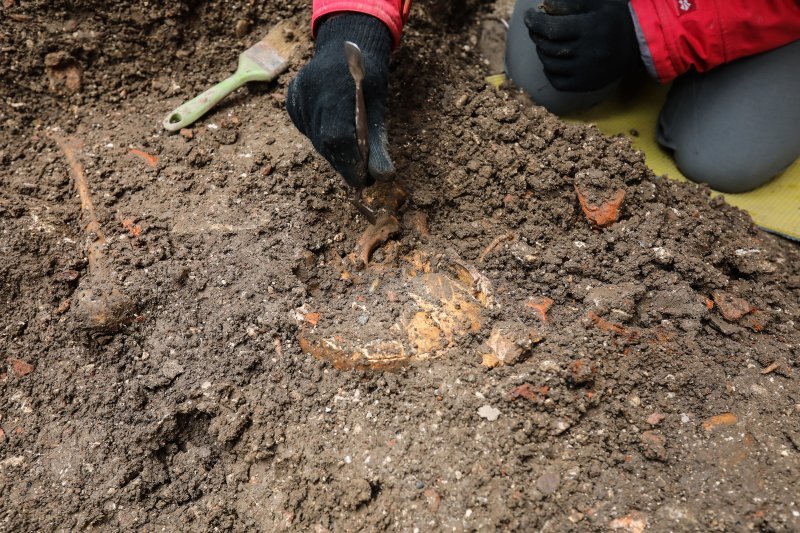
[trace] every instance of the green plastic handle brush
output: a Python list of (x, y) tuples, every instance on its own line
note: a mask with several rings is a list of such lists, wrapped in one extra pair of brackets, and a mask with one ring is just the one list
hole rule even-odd
[(233, 75), (194, 98), (186, 102), (167, 115), (162, 124), (167, 131), (174, 132), (187, 127), (199, 119), (221, 100), (238, 88), (251, 81), (271, 81), (287, 69), (296, 46), (297, 42), (287, 42), (286, 36), (294, 34), (289, 30), (289, 23), (279, 23), (260, 41), (239, 56), (238, 68)]

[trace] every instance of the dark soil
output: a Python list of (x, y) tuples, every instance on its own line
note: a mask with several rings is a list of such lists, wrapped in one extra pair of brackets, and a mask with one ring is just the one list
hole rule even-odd
[[(275, 1), (80, 2), (8, 0), (0, 16), (0, 358), (0, 530), (225, 530), (296, 531), (415, 530), (625, 531), (800, 530), (800, 390), (797, 379), (800, 312), (800, 254), (796, 245), (756, 230), (748, 216), (699, 187), (656, 178), (626, 140), (603, 137), (594, 127), (565, 124), (543, 110), (485, 85), (477, 51), (480, 10), (461, 23), (441, 15), (433, 1), (419, 1), (403, 45), (394, 55), (390, 134), (399, 183), (409, 196), (398, 212), (401, 230), (378, 248), (366, 266), (353, 255), (367, 224), (349, 204), (346, 186), (293, 127), (283, 109), (286, 85), (310, 52), (307, 2)], [(232, 71), (238, 54), (284, 17), (296, 22), (304, 56), (276, 83), (242, 89), (184, 135), (166, 135), (159, 122), (170, 109)], [(98, 233), (87, 235), (74, 180), (57, 138), (76, 139), (105, 241), (106, 280), (136, 303), (110, 326), (90, 327), (77, 304), (101, 277), (86, 255)], [(578, 198), (601, 210), (624, 194), (620, 212), (610, 221), (590, 224)]]

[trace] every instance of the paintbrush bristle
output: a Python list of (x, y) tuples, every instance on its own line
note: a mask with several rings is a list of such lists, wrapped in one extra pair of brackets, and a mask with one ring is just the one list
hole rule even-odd
[(244, 52), (243, 55), (255, 62), (267, 72), (272, 72), (281, 71), (286, 68), (298, 44), (294, 37), (294, 31), (287, 21), (283, 21), (272, 28), (268, 34), (260, 41)]

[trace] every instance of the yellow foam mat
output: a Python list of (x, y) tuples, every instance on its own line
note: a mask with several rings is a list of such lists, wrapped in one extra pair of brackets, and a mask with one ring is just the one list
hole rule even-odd
[[(631, 139), (634, 147), (644, 153), (648, 165), (658, 175), (664, 175), (677, 180), (688, 180), (677, 168), (669, 153), (659, 146), (656, 140), (656, 128), (659, 112), (666, 98), (668, 88), (648, 81), (637, 83), (635, 87), (624, 87), (598, 106), (563, 118), (569, 121), (594, 123), (606, 135), (622, 134)], [(800, 158), (779, 176), (758, 189), (743, 194), (723, 194), (727, 202), (748, 212), (756, 224), (769, 231), (800, 241)], [(631, 133), (633, 129), (639, 136)]]

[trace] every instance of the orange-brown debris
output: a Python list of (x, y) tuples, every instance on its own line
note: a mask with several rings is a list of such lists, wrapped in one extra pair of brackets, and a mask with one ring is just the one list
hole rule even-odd
[(609, 226), (619, 219), (620, 210), (626, 194), (623, 189), (618, 189), (614, 194), (613, 198), (599, 205), (591, 202), (586, 195), (576, 183), (575, 188), (582, 209), (585, 215), (591, 224), (598, 228)]

